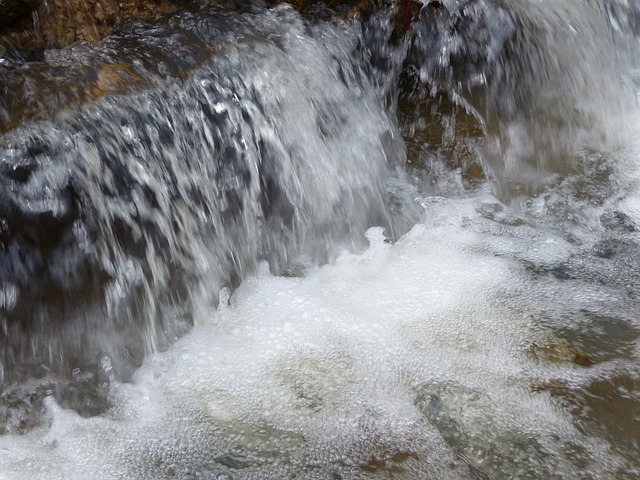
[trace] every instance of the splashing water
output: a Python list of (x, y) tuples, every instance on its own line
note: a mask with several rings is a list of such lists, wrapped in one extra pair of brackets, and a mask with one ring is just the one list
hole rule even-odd
[[(136, 24), (94, 46), (82, 45), (45, 53), (46, 62), (2, 67), (0, 76), (21, 85), (50, 85), (78, 106), (59, 112), (59, 99), (38, 97), (30, 87), (4, 98), (0, 147), (2, 193), (0, 251), (3, 389), (0, 408), (6, 434), (0, 437), (0, 478), (635, 478), (639, 475), (640, 389), (639, 257), (638, 118), (634, 79), (638, 11), (626, 2), (429, 1), (402, 37), (393, 32), (394, 9), (353, 21), (322, 9), (304, 19), (287, 6), (206, 9), (175, 14), (158, 27)], [(92, 87), (81, 91), (66, 85), (71, 76)], [(22, 102), (31, 106), (18, 115), (14, 107)]]
[(429, 82), (432, 89), (446, 91), (453, 98), (467, 106), (479, 118), (488, 136), (484, 160), (491, 173), (499, 180), (498, 193), (505, 197), (533, 191), (552, 182), (553, 175), (575, 172), (574, 153), (581, 148), (599, 149), (603, 143), (609, 148), (629, 135), (627, 115), (635, 115), (634, 89), (629, 86), (629, 65), (637, 62), (637, 40), (629, 23), (637, 16), (637, 8), (622, 2), (580, 0), (556, 2), (477, 0), (466, 2), (430, 2), (421, 13), (422, 21), (416, 24), (417, 39), (411, 53), (419, 80)]
[[(163, 319), (165, 308), (197, 298), (198, 303), (216, 298), (221, 287), (244, 278), (259, 258), (268, 258), (275, 272), (284, 272), (304, 254), (311, 259), (323, 258), (342, 243), (353, 244), (369, 224), (392, 224), (384, 199), (384, 174), (388, 165), (402, 162), (402, 141), (392, 119), (381, 109), (381, 100), (357, 66), (336, 60), (330, 49), (302, 33), (304, 26), (290, 10), (259, 15), (250, 26), (237, 20), (227, 35), (242, 36), (244, 43), (234, 46), (234, 38), (224, 38), (224, 48), (182, 82), (164, 81), (156, 88), (127, 96), (106, 98), (83, 108), (80, 113), (64, 113), (55, 124), (43, 123), (7, 134), (4, 153), (7, 182), (13, 185), (5, 200), (10, 238), (5, 253), (5, 281), (19, 289), (20, 300), (8, 320), (8, 329), (22, 330), (24, 315), (36, 316), (27, 336), (20, 331), (11, 334), (28, 342), (9, 351), (22, 362), (44, 343), (53, 351), (85, 350), (88, 341), (101, 357), (117, 344), (111, 337), (114, 325), (126, 336), (141, 336), (147, 351), (154, 351), (163, 327), (171, 333), (172, 319)], [(199, 18), (186, 15), (172, 19), (173, 29), (213, 31), (222, 20), (214, 16)], [(338, 30), (326, 29), (324, 40), (335, 48), (351, 49), (354, 38), (340, 38)], [(96, 299), (98, 321), (86, 317), (86, 302), (93, 295)], [(48, 297), (57, 290), (65, 300), (50, 307), (61, 311), (48, 312)], [(51, 332), (52, 317), (63, 320), (62, 331)], [(77, 298), (83, 308), (77, 320), (74, 308), (66, 306)], [(106, 314), (105, 333), (95, 336)], [(289, 30), (275, 29), (282, 22), (289, 24)], [(45, 276), (34, 283), (33, 279), (42, 270)], [(25, 258), (17, 253), (18, 248), (30, 254)], [(17, 361), (5, 356), (5, 365)]]

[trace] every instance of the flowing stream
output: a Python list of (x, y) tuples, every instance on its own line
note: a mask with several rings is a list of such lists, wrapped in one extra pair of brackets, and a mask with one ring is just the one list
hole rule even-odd
[(157, 25), (132, 23), (95, 45), (81, 43), (36, 55), (14, 50), (0, 55), (0, 479), (177, 479), (529, 478), (632, 479), (640, 477), (640, 91), (640, 9), (626, 0), (446, 0), (357, 12), (317, 5), (301, 14), (289, 6), (231, 2), (173, 14)]

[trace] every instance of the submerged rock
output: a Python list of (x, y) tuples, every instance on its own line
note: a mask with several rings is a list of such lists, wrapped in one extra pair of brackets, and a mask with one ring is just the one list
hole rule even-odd
[(536, 358), (558, 364), (573, 363), (580, 366), (587, 367), (592, 366), (594, 362), (590, 355), (565, 342), (559, 341), (551, 341), (542, 345), (534, 344), (530, 350), (531, 354)]
[(536, 387), (534, 391), (546, 392), (561, 402), (571, 413), (575, 424), (579, 430), (592, 437), (604, 438), (612, 447), (612, 452), (620, 456), (623, 460), (617, 467), (615, 478), (636, 478), (638, 470), (637, 456), (640, 434), (640, 379), (634, 374), (618, 374), (614, 373), (602, 379), (594, 380), (587, 385), (576, 386), (561, 380), (550, 381)]

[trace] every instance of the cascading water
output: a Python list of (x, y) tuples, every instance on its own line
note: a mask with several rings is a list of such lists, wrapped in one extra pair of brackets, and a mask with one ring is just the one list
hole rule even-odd
[[(173, 17), (166, 28), (148, 32), (142, 28), (106, 42), (103, 57), (165, 38), (194, 36), (198, 43), (178, 46), (191, 57), (179, 59), (180, 67), (201, 63), (184, 81), (157, 79), (153, 88), (123, 97), (105, 98), (78, 111), (59, 115), (55, 123), (40, 123), (6, 134), (3, 154), (7, 184), (4, 215), (8, 239), (4, 253), (5, 287), (17, 297), (6, 313), (7, 346), (3, 361), (7, 381), (14, 381), (13, 370), (28, 361), (48, 368), (69, 367), (65, 356), (90, 351), (94, 361), (105, 356), (123, 358), (116, 336), (123, 336), (127, 353), (156, 350), (159, 337), (174, 335), (176, 313), (169, 307), (217, 298), (221, 288), (243, 279), (259, 259), (268, 259), (274, 272), (285, 273), (305, 256), (311, 261), (324, 258), (341, 245), (357, 244), (367, 226), (382, 223), (395, 230), (385, 200), (384, 174), (390, 165), (403, 163), (402, 140), (362, 67), (345, 58), (337, 58), (331, 48), (356, 50), (356, 38), (333, 29), (323, 31), (325, 46), (303, 34), (304, 24), (289, 10), (251, 17), (252, 23), (224, 16), (183, 14)], [(93, 52), (80, 51), (52, 61), (74, 62)], [(177, 63), (177, 51), (165, 56)], [(88, 315), (87, 303), (99, 308)], [(278, 27), (284, 21), (290, 29)]]
[(637, 39), (631, 27), (622, 30), (614, 25), (630, 22), (637, 14), (636, 7), (622, 7), (626, 2), (575, 1), (549, 2), (481, 0), (469, 2), (432, 2), (421, 12), (421, 21), (416, 26), (418, 40), (410, 52), (417, 78), (436, 91), (443, 91), (476, 115), (483, 124), (487, 138), (485, 161), (496, 178), (500, 179), (499, 193), (505, 196), (533, 190), (548, 183), (550, 175), (570, 173), (574, 170), (573, 153), (580, 148), (598, 148), (600, 141), (614, 145), (624, 124), (618, 118), (636, 107), (628, 102), (635, 97), (624, 78), (635, 55)]
[(1, 319), (0, 478), (636, 478), (640, 473), (640, 321), (639, 193), (636, 92), (638, 8), (622, 0), (429, 2), (420, 9), (384, 7), (359, 19), (316, 5), (303, 17), (288, 6), (209, 7), (170, 15), (160, 26), (133, 24), (96, 45), (80, 44), (39, 56), (13, 51), (0, 56), (0, 229)]

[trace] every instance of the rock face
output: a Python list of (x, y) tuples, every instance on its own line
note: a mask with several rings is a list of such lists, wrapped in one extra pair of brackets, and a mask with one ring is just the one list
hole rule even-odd
[[(76, 41), (97, 42), (111, 33), (126, 21), (137, 19), (153, 23), (159, 20), (162, 16), (184, 8), (196, 9), (208, 5), (225, 5), (233, 7), (250, 4), (236, 0), (46, 0), (0, 0), (0, 53), (10, 46), (28, 51), (64, 47)], [(303, 14), (318, 9), (329, 8), (345, 15), (354, 15), (390, 6), (394, 1), (380, 0), (329, 0), (324, 2), (316, 0), (289, 0), (288, 2), (297, 10)], [(268, 0), (270, 4), (286, 3), (282, 0)], [(399, 5), (406, 5), (405, 0), (399, 0)]]
[[(0, 45), (9, 45), (28, 50), (47, 48), (60, 48), (80, 40), (95, 42), (105, 37), (126, 20), (137, 19), (153, 22), (159, 19), (162, 15), (173, 12), (185, 6), (186, 2), (173, 2), (166, 0), (50, 0), (42, 3), (38, 0), (0, 0)], [(32, 15), (26, 15), (32, 10)]]
[(160, 16), (177, 10), (179, 6), (165, 0), (128, 0), (123, 2), (115, 0), (50, 0), (37, 11), (41, 24), (42, 40), (47, 48), (58, 48), (79, 40), (95, 42), (112, 32), (115, 26), (127, 19), (138, 18), (150, 21), (157, 20)]

